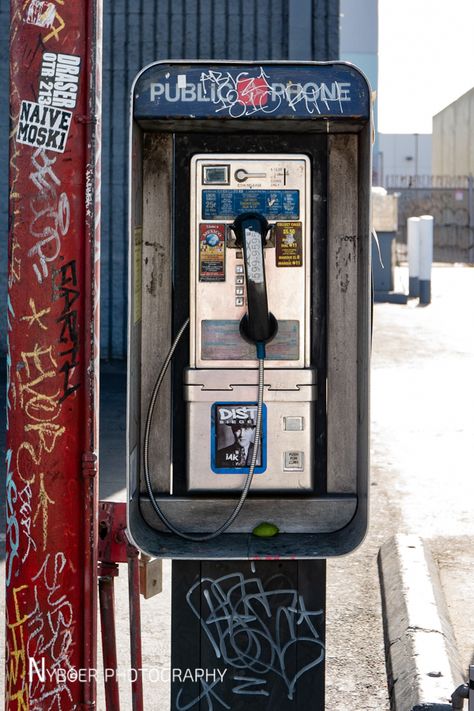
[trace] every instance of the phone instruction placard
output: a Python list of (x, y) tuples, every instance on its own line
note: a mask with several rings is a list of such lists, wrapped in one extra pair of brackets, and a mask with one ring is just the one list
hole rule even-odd
[(226, 219), (232, 219), (245, 212), (257, 212), (263, 215), (268, 219), (281, 219), (294, 220), (300, 217), (299, 190), (257, 190), (207, 189), (202, 191), (202, 217), (207, 220)]

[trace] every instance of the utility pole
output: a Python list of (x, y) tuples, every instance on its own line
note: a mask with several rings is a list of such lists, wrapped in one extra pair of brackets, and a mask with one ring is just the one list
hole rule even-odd
[(6, 607), (6, 710), (56, 708), (95, 709), (96, 634), (98, 371), (100, 140), (100, 80), (101, 0), (86, 0), (79, 4), (12, 0), (10, 57), (11, 99), (8, 307)]

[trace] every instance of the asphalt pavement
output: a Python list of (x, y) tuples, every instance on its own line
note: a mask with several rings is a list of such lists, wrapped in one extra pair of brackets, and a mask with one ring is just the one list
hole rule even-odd
[[(359, 550), (347, 557), (328, 561), (326, 665), (327, 685), (326, 709), (333, 711), (390, 711), (412, 711), (416, 700), (419, 709), (449, 709), (449, 694), (474, 661), (474, 638), (471, 621), (474, 617), (474, 559), (474, 267), (434, 265), (431, 305), (421, 306), (413, 299), (407, 305), (375, 304), (372, 370), (372, 412), (371, 521), (369, 533)], [(103, 365), (101, 403), (101, 498), (125, 500), (125, 367), (120, 363)], [(170, 667), (170, 563), (164, 562), (163, 593), (142, 602), (143, 666), (150, 668)], [(115, 585), (120, 667), (124, 675), (121, 684), (121, 711), (132, 709), (126, 674), (129, 664), (128, 641), (128, 599), (126, 571), (123, 566)], [(167, 711), (170, 705), (167, 681), (148, 679), (145, 685), (145, 711)], [(397, 289), (406, 289), (408, 281), (406, 268), (396, 270)], [(395, 655), (393, 634), (406, 642)], [(103, 691), (100, 687), (98, 709), (105, 711)], [(420, 642), (420, 627), (427, 640)], [(426, 623), (428, 606), (432, 615)]]

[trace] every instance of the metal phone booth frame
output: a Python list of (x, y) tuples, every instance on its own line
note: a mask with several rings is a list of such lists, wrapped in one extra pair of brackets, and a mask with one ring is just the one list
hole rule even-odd
[[(369, 450), (370, 254), (370, 196), (372, 131), (370, 86), (361, 71), (348, 63), (232, 62), (172, 62), (156, 62), (141, 71), (134, 82), (132, 96), (130, 179), (130, 246), (127, 463), (128, 469), (128, 527), (135, 545), (153, 556), (184, 559), (325, 558), (350, 552), (363, 540), (367, 526)], [(242, 511), (228, 531), (208, 542), (185, 541), (169, 532), (155, 514), (149, 500), (143, 474), (144, 425), (154, 384), (172, 343), (190, 311), (190, 165), (197, 154), (307, 156), (310, 165), (311, 191), (308, 203), (311, 223), (309, 361), (316, 375), (314, 389), (311, 487), (300, 491), (250, 491)], [(150, 443), (153, 492), (167, 516), (184, 530), (198, 534), (214, 529), (234, 507), (237, 493), (190, 491), (186, 483), (186, 462), (189, 452), (188, 424), (183, 393), (183, 376), (189, 363), (189, 336), (187, 332), (178, 345), (158, 396)], [(274, 523), (280, 533), (264, 540), (251, 533), (261, 521)]]

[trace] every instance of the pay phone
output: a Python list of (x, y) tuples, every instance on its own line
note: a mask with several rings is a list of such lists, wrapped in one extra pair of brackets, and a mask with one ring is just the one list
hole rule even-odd
[[(364, 77), (353, 66), (342, 63), (264, 63), (156, 62), (137, 75), (132, 94), (130, 185), (130, 281), (127, 457), (128, 527), (135, 544), (153, 556), (179, 558), (326, 557), (351, 551), (364, 537), (367, 520), (368, 432), (368, 363), (370, 320), (370, 161), (371, 139), (370, 90)], [(251, 534), (264, 520), (274, 524), (279, 534), (264, 542)]]
[(312, 483), (312, 408), (315, 374), (309, 363), (310, 297), (310, 162), (308, 156), (201, 154), (193, 157), (191, 163), (190, 360), (185, 377), (185, 396), (188, 414), (188, 455), (187, 478), (189, 491), (217, 491), (242, 489), (255, 434), (257, 367), (255, 343), (245, 334), (243, 319), (252, 318), (260, 306), (261, 294), (247, 294), (246, 273), (252, 268), (251, 254), (247, 260), (234, 225), (239, 218), (253, 212), (268, 221), (268, 232), (260, 236), (258, 226), (248, 230), (255, 243), (250, 247), (258, 252), (263, 244), (265, 298), (273, 324), (269, 329), (270, 338), (266, 348), (266, 364), (261, 443), (252, 488), (257, 491), (310, 490)]

